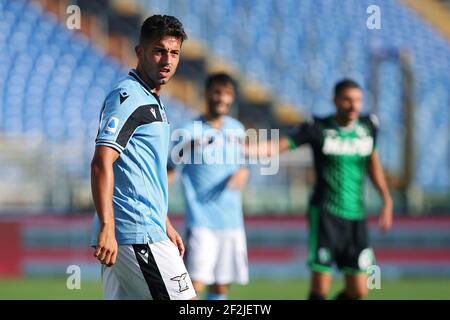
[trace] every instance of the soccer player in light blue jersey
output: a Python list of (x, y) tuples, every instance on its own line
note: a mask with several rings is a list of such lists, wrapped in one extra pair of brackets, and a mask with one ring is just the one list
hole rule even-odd
[(127, 77), (118, 83), (106, 97), (101, 113), (95, 152), (91, 166), (91, 181), (93, 198), (97, 212), (94, 218), (92, 244), (95, 248), (95, 255), (102, 264), (102, 279), (105, 299), (152, 299), (157, 300), (180, 299), (193, 299), (196, 295), (182, 259), (184, 247), (181, 237), (173, 227), (167, 217), (168, 197), (167, 168), (170, 128), (164, 106), (159, 97), (162, 86), (166, 84), (175, 73), (180, 57), (182, 42), (187, 38), (182, 25), (175, 17), (155, 15), (148, 18), (142, 25), (139, 44), (135, 48), (138, 60), (137, 68), (130, 71)]
[(197, 293), (203, 292), (205, 285), (209, 285), (207, 299), (214, 300), (226, 299), (230, 283), (246, 284), (248, 280), (247, 249), (243, 218), (242, 189), (248, 180), (248, 169), (244, 167), (242, 146), (245, 138), (245, 130), (242, 124), (228, 115), (235, 97), (235, 83), (231, 77), (223, 73), (209, 75), (206, 81), (206, 93), (207, 109), (205, 113), (180, 130), (180, 139), (172, 150), (169, 165), (169, 180), (173, 178), (175, 166), (180, 169), (184, 197), (187, 234), (186, 242), (187, 244), (185, 261)]

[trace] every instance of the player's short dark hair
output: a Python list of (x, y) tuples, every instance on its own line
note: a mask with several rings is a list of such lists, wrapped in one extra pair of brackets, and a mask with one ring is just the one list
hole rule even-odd
[(343, 91), (346, 89), (352, 88), (356, 88), (361, 90), (361, 86), (355, 81), (351, 79), (343, 79), (336, 84), (334, 90), (334, 95), (337, 96)]
[(143, 23), (141, 28), (140, 37), (140, 44), (167, 36), (172, 36), (181, 39), (181, 43), (188, 38), (183, 28), (182, 24), (176, 17), (167, 15), (153, 15), (146, 19)]
[(205, 84), (205, 91), (209, 91), (213, 85), (214, 84), (226, 85), (230, 85), (234, 88), (236, 88), (236, 84), (234, 79), (229, 75), (227, 73), (221, 72), (217, 72), (219, 73), (214, 73), (209, 75), (206, 79)]

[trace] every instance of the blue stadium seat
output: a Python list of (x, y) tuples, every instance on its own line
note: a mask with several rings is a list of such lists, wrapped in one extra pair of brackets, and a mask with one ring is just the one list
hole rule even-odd
[[(373, 3), (369, 0), (327, 1), (301, 0), (266, 1), (212, 0), (138, 0), (149, 12), (174, 14), (183, 21), (190, 36), (205, 42), (213, 53), (226, 59), (249, 77), (259, 81), (275, 95), (298, 106), (301, 112), (321, 115), (331, 112), (333, 108), (329, 99), (335, 82), (344, 77), (353, 77), (367, 87), (370, 75), (370, 55), (374, 50), (395, 51), (407, 49), (412, 53), (415, 79), (416, 117), (417, 162), (417, 182), (424, 188), (450, 188), (450, 145), (448, 135), (450, 123), (450, 97), (448, 91), (450, 84), (450, 46), (447, 40), (409, 9), (397, 1), (383, 1), (382, 30), (370, 30), (365, 27), (367, 17), (366, 8)], [(91, 45), (85, 37), (70, 32), (60, 25), (54, 17), (25, 0), (0, 1), (0, 130), (5, 133), (40, 132), (56, 143), (67, 138), (82, 143), (94, 140), (101, 102), (112, 85), (126, 73), (123, 66)], [(379, 116), (383, 125), (380, 132), (380, 145), (384, 165), (393, 169), (401, 167), (402, 122), (403, 118), (400, 74), (398, 64), (387, 62), (380, 68)], [(176, 100), (167, 98), (166, 105), (173, 127), (181, 126), (184, 120), (195, 116), (190, 110)], [(447, 133), (436, 138), (436, 128)]]
[[(416, 181), (424, 188), (441, 187), (446, 188), (450, 187), (450, 180), (443, 179), (450, 171), (450, 144), (441, 142), (437, 145), (420, 141), (432, 141), (437, 123), (442, 120), (449, 127), (450, 115), (437, 110), (450, 109), (449, 96), (441, 93), (422, 98), (428, 92), (437, 90), (448, 92), (450, 81), (449, 76), (439, 76), (447, 73), (450, 66), (450, 45), (443, 37), (409, 9), (397, 1), (382, 1), (382, 30), (369, 30), (366, 26), (366, 8), (373, 3), (369, 0), (355, 0), (343, 1), (333, 0), (320, 2), (312, 0), (256, 1), (218, 0), (208, 1), (208, 14), (203, 13), (198, 0), (177, 1), (142, 1), (141, 5), (151, 12), (162, 12), (175, 15), (180, 18), (193, 35), (208, 44), (213, 53), (223, 57), (236, 66), (247, 76), (258, 80), (275, 94), (296, 105), (305, 113), (324, 114), (333, 111), (329, 100), (334, 82), (344, 77), (354, 77), (366, 87), (370, 77), (370, 52), (376, 47), (383, 50), (398, 51), (406, 48), (412, 53), (416, 87), (416, 113), (425, 116), (435, 109), (439, 119), (430, 118), (426, 125), (417, 125), (418, 146), (417, 159), (419, 173)], [(379, 115), (383, 123), (380, 134), (382, 154), (390, 154), (382, 160), (388, 168), (399, 168), (401, 164), (402, 124), (403, 118), (400, 75), (398, 64), (387, 63), (381, 67)], [(195, 26), (190, 27), (193, 13), (205, 18), (195, 20)], [(433, 159), (433, 167), (422, 165), (429, 162), (428, 158)], [(433, 84), (429, 84), (430, 79), (434, 79)]]
[[(76, 147), (86, 150), (84, 161), (62, 162), (68, 174), (86, 176), (86, 167), (92, 155), (94, 138), (97, 132), (100, 107), (107, 93), (115, 83), (126, 74), (125, 68), (112, 58), (106, 56), (96, 48), (82, 35), (71, 33), (58, 23), (55, 17), (42, 11), (39, 7), (24, 0), (0, 1), (0, 13), (3, 17), (0, 21), (0, 131), (4, 134), (32, 134), (38, 136), (44, 135), (49, 142), (58, 144), (69, 141)], [(176, 100), (170, 99), (170, 109), (177, 115), (183, 114), (185, 119), (189, 118), (187, 108)], [(177, 124), (181, 125), (182, 119), (178, 117)]]

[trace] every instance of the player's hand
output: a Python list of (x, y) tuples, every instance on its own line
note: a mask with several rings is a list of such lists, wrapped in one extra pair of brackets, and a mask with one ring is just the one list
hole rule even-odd
[(392, 226), (393, 220), (393, 209), (391, 204), (386, 204), (388, 205), (384, 205), (381, 211), (379, 219), (379, 225), (381, 229), (383, 232), (387, 232)]
[(229, 179), (227, 183), (227, 187), (234, 190), (238, 191), (242, 191), (245, 186), (246, 185), (248, 180), (249, 172), (247, 168), (242, 167), (236, 171)]
[(183, 257), (185, 252), (185, 249), (183, 241), (180, 235), (173, 226), (169, 223), (167, 225), (167, 235), (171, 241), (175, 244), (179, 251), (181, 257)]
[(97, 245), (95, 250), (94, 255), (101, 263), (111, 267), (116, 261), (118, 250), (118, 245), (115, 236), (115, 229), (112, 225), (112, 227), (102, 227), (98, 235), (97, 241)]

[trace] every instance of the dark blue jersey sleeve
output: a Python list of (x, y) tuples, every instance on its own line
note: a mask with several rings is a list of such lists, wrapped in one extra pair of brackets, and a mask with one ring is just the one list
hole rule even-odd
[(311, 120), (300, 124), (290, 129), (287, 135), (290, 145), (291, 149), (294, 149), (304, 144), (310, 144), (317, 139), (318, 133), (317, 127), (315, 121)]

